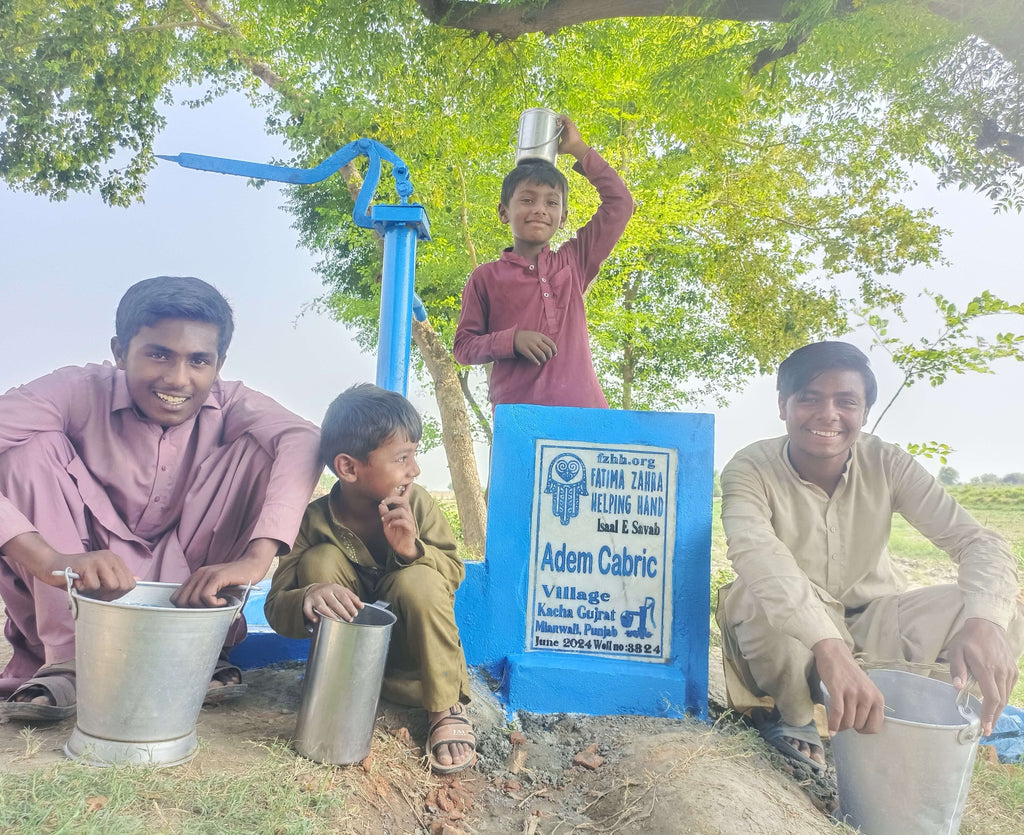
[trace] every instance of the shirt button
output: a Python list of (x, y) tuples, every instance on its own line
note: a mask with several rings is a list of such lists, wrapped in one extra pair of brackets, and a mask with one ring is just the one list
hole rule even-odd
[(549, 293), (545, 292), (546, 293), (543, 293), (544, 298), (548, 298), (549, 297)]
[(534, 271), (535, 270), (535, 266), (534, 265), (530, 265), (529, 268), (530, 271)]
[(831, 526), (829, 529), (829, 531), (834, 533), (837, 529), (836, 526)]
[(832, 560), (836, 560), (837, 558), (837, 554), (834, 554), (834, 553), (830, 555)]
[(160, 501), (160, 497), (158, 496), (153, 498), (154, 503), (159, 503)]
[(166, 465), (162, 465), (161, 467), (161, 471), (165, 471), (167, 470), (167, 466)]
[(541, 277), (541, 279), (540, 279), (542, 283), (546, 283), (546, 277)]

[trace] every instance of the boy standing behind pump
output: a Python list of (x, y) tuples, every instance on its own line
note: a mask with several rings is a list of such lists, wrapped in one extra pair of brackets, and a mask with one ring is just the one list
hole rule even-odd
[(528, 403), (544, 405), (607, 408), (607, 403), (593, 367), (584, 304), (584, 294), (623, 232), (633, 210), (632, 197), (619, 175), (584, 141), (574, 123), (564, 114), (558, 121), (562, 128), (558, 152), (572, 154), (577, 161), (573, 169), (583, 174), (598, 191), (602, 205), (576, 236), (552, 253), (548, 243), (567, 220), (567, 179), (555, 166), (544, 160), (524, 160), (504, 179), (498, 211), (501, 222), (510, 226), (514, 245), (504, 250), (498, 261), (483, 264), (474, 271), (464, 289), (460, 319), (452, 348), (456, 361), (468, 365), (492, 362), (489, 398), (493, 406), (503, 403)]
[(307, 637), (307, 624), (318, 622), (321, 614), (350, 622), (367, 601), (386, 600), (396, 615), (382, 689), (384, 697), (397, 703), (427, 708), (429, 723), (427, 750), (432, 769), (442, 774), (464, 770), (475, 762), (475, 738), (463, 707), (469, 700), (468, 675), (454, 613), (454, 593), (466, 574), (451, 527), (428, 491), (413, 482), (420, 472), (415, 455), (422, 432), (420, 417), (410, 402), (400, 394), (363, 383), (344, 391), (329, 407), (322, 426), (320, 458), (339, 477), (330, 494), (309, 504), (292, 551), (281, 559), (264, 606), (269, 625), (287, 637)]

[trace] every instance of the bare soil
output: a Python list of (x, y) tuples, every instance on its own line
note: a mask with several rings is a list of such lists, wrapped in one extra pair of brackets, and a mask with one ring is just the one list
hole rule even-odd
[[(427, 769), (421, 748), (426, 732), (425, 712), (384, 704), (379, 712), (371, 756), (362, 764), (348, 767), (310, 766), (295, 754), (295, 769), (280, 776), (343, 793), (347, 812), (343, 833), (445, 835), (500, 833), (547, 835), (574, 833), (727, 833), (800, 835), (848, 830), (830, 816), (838, 804), (833, 769), (822, 778), (780, 756), (726, 708), (719, 650), (711, 648), (710, 722), (627, 716), (517, 715), (511, 723), (484, 681), (477, 681), (469, 711), (478, 739), (478, 762), (472, 770), (449, 777), (435, 777)], [(249, 692), (238, 700), (203, 709), (198, 722), (199, 752), (187, 767), (197, 773), (244, 774), (290, 743), (301, 699), (303, 665), (285, 664), (245, 672)], [(62, 749), (74, 726), (74, 719), (26, 731), (19, 723), (0, 724), (0, 772), (42, 771), (66, 760)], [(973, 833), (1020, 831), (986, 826), (986, 810), (969, 805), (963, 831)], [(6, 662), (10, 647), (0, 641), (0, 665)], [(160, 831), (177, 829), (172, 818)]]
[[(484, 683), (479, 681), (469, 711), (478, 737), (478, 765), (464, 774), (439, 778), (428, 773), (421, 748), (426, 732), (425, 712), (382, 704), (370, 758), (360, 765), (342, 767), (321, 766), (325, 779), (347, 793), (350, 814), (346, 831), (353, 833), (444, 833), (522, 833), (540, 835), (559, 833), (791, 833), (799, 835), (837, 830), (827, 813), (835, 804), (834, 785), (793, 769), (740, 724), (625, 716), (519, 715), (512, 724)], [(242, 698), (202, 710), (197, 728), (201, 748), (188, 767), (198, 773), (243, 773), (293, 736), (302, 690), (303, 665), (293, 663), (246, 671), (249, 690)], [(26, 730), (17, 721), (0, 725), (0, 771), (21, 772), (44, 770), (64, 761), (63, 747), (75, 724), (71, 719)], [(5, 645), (0, 652), (0, 665), (9, 651)]]

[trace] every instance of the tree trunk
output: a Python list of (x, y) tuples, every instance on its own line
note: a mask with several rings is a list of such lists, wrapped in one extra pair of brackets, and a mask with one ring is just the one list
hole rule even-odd
[(420, 322), (413, 320), (413, 337), (434, 384), (436, 400), (440, 411), (443, 443), (448, 462), (465, 544), (473, 552), (483, 555), (486, 541), (486, 509), (477, 468), (472, 436), (472, 429), (465, 401), (453, 358), (428, 321)]

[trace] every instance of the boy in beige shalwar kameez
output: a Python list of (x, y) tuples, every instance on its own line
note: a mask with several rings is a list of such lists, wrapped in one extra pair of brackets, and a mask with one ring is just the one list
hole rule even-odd
[[(861, 431), (878, 390), (864, 353), (843, 342), (821, 342), (798, 349), (780, 366), (778, 378), (780, 417), (786, 422), (787, 436), (755, 443), (736, 454), (722, 473), (722, 519), (737, 580), (720, 591), (718, 611), (730, 704), (750, 715), (766, 740), (792, 759), (823, 770), (824, 750), (813, 719), (822, 681), (830, 694), (829, 731), (878, 732), (883, 718), (883, 697), (853, 656), (866, 663), (947, 675), (959, 689), (973, 674), (984, 698), (982, 729), (990, 734), (1018, 677), (1016, 663), (1024, 648), (1024, 610), (1018, 601), (1017, 562), (1004, 539), (978, 524), (907, 452)], [(906, 581), (886, 550), (893, 513), (899, 513), (958, 564), (958, 583), (906, 591)]]

